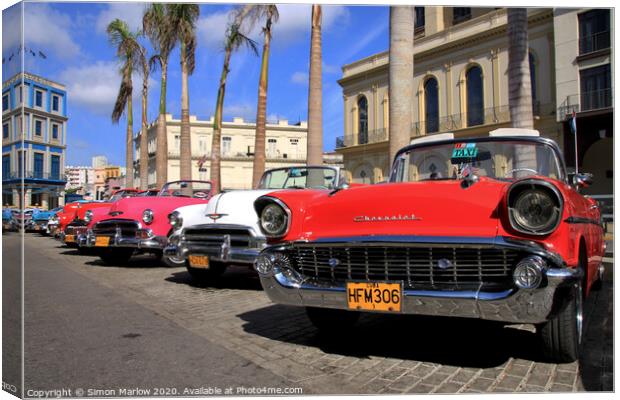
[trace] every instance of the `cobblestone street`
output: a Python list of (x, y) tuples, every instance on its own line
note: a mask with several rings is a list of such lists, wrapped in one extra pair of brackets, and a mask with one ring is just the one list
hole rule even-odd
[[(185, 269), (164, 267), (149, 256), (139, 256), (127, 267), (106, 267), (96, 257), (81, 255), (49, 238), (26, 235), (26, 289), (29, 279), (37, 279), (37, 275), (28, 275), (29, 263), (44, 263), (46, 269), (65, 269), (112, 290), (115, 294), (154, 312), (195, 335), (205, 338), (295, 386), (302, 386), (305, 393), (332, 394), (506, 392), (534, 392), (613, 391), (613, 292), (611, 264), (608, 264), (603, 289), (592, 294), (586, 304), (586, 335), (582, 360), (569, 364), (550, 364), (542, 362), (533, 326), (506, 326), (474, 320), (388, 315), (363, 315), (352, 336), (339, 338), (322, 337), (309, 322), (303, 309), (272, 304), (262, 291), (257, 276), (247, 268), (236, 267), (229, 270), (213, 286), (199, 287), (193, 285)], [(148, 326), (142, 326), (141, 335), (156, 337), (158, 332), (149, 332)], [(204, 360), (204, 368), (208, 368), (215, 360)], [(67, 290), (80, 291), (80, 287), (68, 287)]]

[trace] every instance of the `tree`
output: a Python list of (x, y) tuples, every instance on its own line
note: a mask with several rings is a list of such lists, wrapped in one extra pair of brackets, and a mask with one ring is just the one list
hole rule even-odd
[(234, 18), (228, 25), (225, 38), (224, 57), (224, 61), (217, 95), (213, 129), (211, 152), (211, 182), (214, 194), (221, 192), (221, 136), (223, 113), (223, 109), (227, 76), (230, 70), (230, 62), (232, 53), (241, 47), (246, 46), (258, 55), (256, 43), (240, 31), (244, 17), (247, 13), (246, 7), (238, 8), (233, 12)]
[(148, 189), (148, 127), (148, 113), (147, 109), (148, 93), (148, 84), (150, 72), (150, 67), (147, 58), (147, 53), (146, 48), (138, 43), (139, 47), (139, 63), (143, 80), (142, 84), (141, 115), (140, 153), (139, 155), (140, 163), (139, 175), (140, 179), (140, 188), (144, 190)]
[(182, 81), (181, 108), (180, 149), (180, 179), (185, 180), (191, 180), (192, 176), (191, 155), (191, 134), (189, 118), (189, 98), (188, 77), (193, 73), (195, 65), (196, 34), (195, 30), (196, 26), (196, 21), (200, 13), (199, 6), (195, 4), (171, 4), (167, 5), (172, 25), (177, 34), (180, 47), (180, 57)]
[(157, 54), (153, 57), (154, 65), (158, 63), (161, 69), (160, 99), (156, 138), (157, 143), (156, 164), (156, 174), (157, 176), (156, 185), (159, 189), (167, 182), (167, 162), (168, 154), (166, 120), (166, 100), (167, 78), (168, 62), (170, 53), (174, 47), (177, 40), (177, 33), (174, 29), (168, 9), (164, 3), (153, 3), (147, 8), (143, 18), (143, 31), (149, 38), (153, 47)]
[(121, 62), (120, 72), (122, 77), (118, 95), (115, 102), (111, 118), (114, 123), (118, 123), (125, 109), (127, 118), (126, 141), (126, 187), (133, 187), (133, 121), (132, 98), (133, 89), (132, 82), (132, 76), (134, 64), (138, 61), (140, 52), (137, 40), (138, 33), (131, 32), (126, 22), (116, 19), (108, 25), (107, 30), (110, 42), (116, 49), (116, 55)]
[[(528, 47), (528, 21), (526, 8), (508, 8), (507, 14), (508, 20), (508, 39), (509, 43), (508, 52), (509, 59), (508, 66), (509, 94), (509, 104), (512, 127), (516, 128), (533, 129), (534, 127)], [(536, 154), (527, 146), (517, 146), (515, 153), (514, 168), (529, 168), (536, 169)]]
[(265, 25), (263, 29), (264, 39), (262, 54), (261, 68), (258, 89), (257, 109), (255, 139), (253, 169), (253, 176), (252, 187), (257, 188), (261, 178), (265, 170), (265, 158), (266, 124), (267, 102), (269, 59), (271, 38), (272, 34), (272, 24), (277, 22), (279, 18), (278, 10), (276, 5), (253, 5), (248, 16), (249, 20), (265, 19)]
[(322, 165), (323, 161), (322, 112), (322, 51), (321, 36), (322, 10), (321, 5), (312, 5), (311, 28), (310, 63), (309, 76), (308, 115), (307, 159), (307, 165)]
[(398, 151), (410, 142), (412, 123), (413, 77), (414, 61), (413, 57), (414, 19), (414, 7), (408, 6), (390, 6), (390, 36), (389, 59), (389, 155), (392, 161)]

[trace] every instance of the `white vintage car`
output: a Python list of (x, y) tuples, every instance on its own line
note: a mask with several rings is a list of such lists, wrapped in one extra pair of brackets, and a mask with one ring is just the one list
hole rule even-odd
[(205, 205), (193, 205), (178, 208), (169, 215), (170, 224), (174, 227), (175, 231), (170, 237), (164, 252), (166, 262), (171, 265), (185, 265), (194, 279), (201, 280), (216, 277), (222, 273), (229, 264), (244, 264), (251, 267), (260, 252), (267, 243), (261, 231), (254, 207), (254, 201), (261, 196), (281, 189), (313, 189), (334, 190), (346, 185), (346, 177), (341, 167), (323, 166), (299, 166), (271, 169), (263, 173), (258, 190), (236, 190), (224, 192), (215, 196)]

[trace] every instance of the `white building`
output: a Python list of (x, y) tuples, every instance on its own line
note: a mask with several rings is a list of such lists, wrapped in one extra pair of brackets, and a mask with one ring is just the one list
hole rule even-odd
[(85, 195), (92, 191), (95, 178), (95, 172), (93, 168), (88, 166), (66, 166), (65, 169), (67, 180), (66, 189), (79, 189), (78, 192)]
[[(222, 188), (229, 189), (251, 189), (252, 180), (255, 131), (255, 123), (245, 121), (241, 118), (234, 118), (232, 122), (223, 122), (221, 140), (222, 161), (221, 166)], [(306, 163), (307, 136), (307, 121), (302, 121), (296, 124), (290, 124), (285, 120), (281, 120), (276, 123), (268, 123), (266, 127), (266, 168), (284, 167), (294, 165), (302, 165)], [(190, 116), (192, 159), (192, 179), (210, 180), (210, 160), (213, 124), (213, 118), (207, 121), (198, 120), (195, 116)], [(166, 114), (168, 137), (168, 181), (180, 179), (180, 120)], [(148, 128), (149, 173), (148, 180), (149, 187), (154, 187), (156, 182), (155, 155), (157, 150), (156, 135), (157, 123), (152, 123)], [(134, 185), (139, 187), (139, 171), (140, 133), (135, 139)]]
[(92, 157), (92, 166), (93, 168), (104, 167), (108, 165), (108, 162), (107, 157), (106, 157), (102, 155), (99, 155)]

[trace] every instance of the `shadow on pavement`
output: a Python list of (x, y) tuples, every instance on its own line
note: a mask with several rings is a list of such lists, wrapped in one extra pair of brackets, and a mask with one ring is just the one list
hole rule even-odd
[(249, 290), (258, 291), (262, 289), (257, 273), (246, 266), (239, 266), (233, 265), (228, 267), (224, 273), (220, 276), (205, 282), (200, 282), (196, 280), (185, 270), (173, 273), (168, 277), (164, 279), (169, 282), (188, 285), (195, 288), (214, 289), (224, 289)]
[(607, 262), (602, 289), (591, 293), (585, 305), (585, 326), (586, 330), (579, 362), (581, 379), (585, 389), (589, 391), (613, 391), (613, 303), (613, 264)]
[(319, 348), (326, 353), (365, 358), (372, 356), (414, 360), (461, 367), (478, 368), (490, 368), (502, 365), (511, 357), (535, 361), (542, 361), (539, 338), (532, 332), (492, 322), (471, 319), (401, 315), (364, 314), (354, 329), (340, 337), (328, 337), (318, 332), (307, 319), (303, 308), (279, 305), (275, 305), (242, 314), (238, 316), (246, 322), (243, 327), (246, 332), (263, 336), (275, 340)]
[[(94, 266), (99, 267), (108, 267), (129, 268), (142, 269), (140, 268), (149, 269), (159, 268), (166, 269), (171, 268), (166, 265), (157, 258), (151, 255), (139, 254), (131, 257), (127, 263), (115, 265), (109, 265), (104, 263), (100, 258), (90, 261), (85, 262), (86, 265)], [(98, 254), (89, 254), (95, 256)]]

